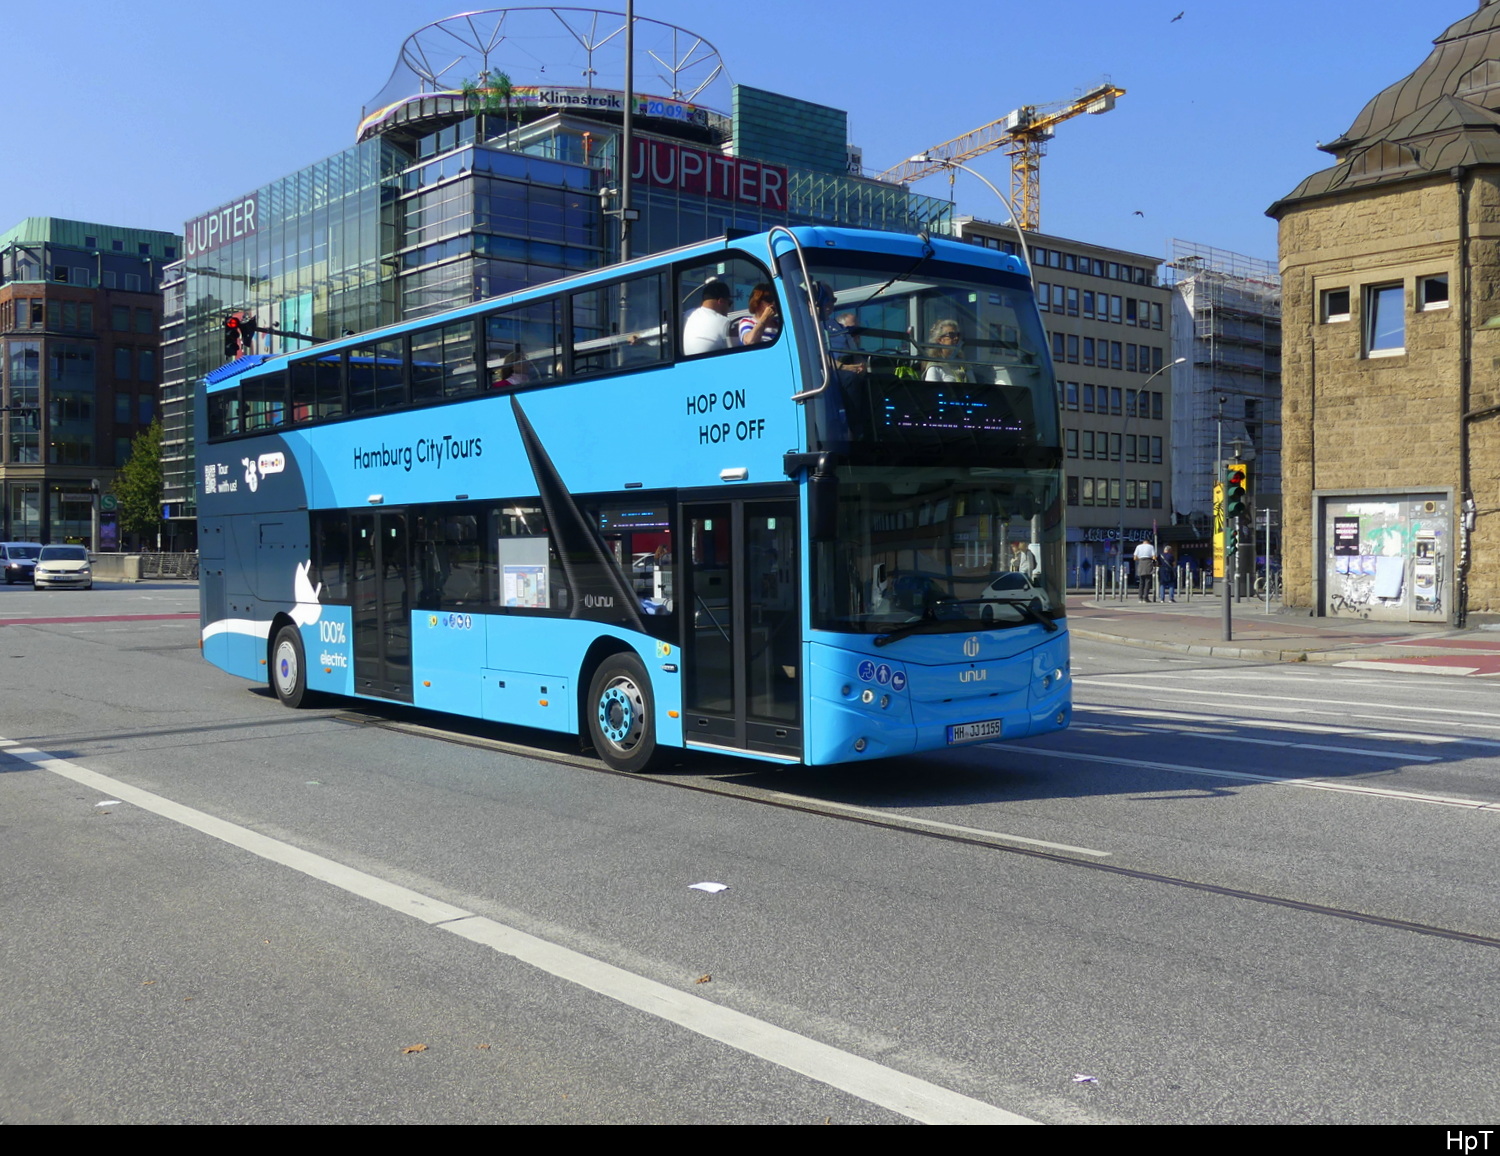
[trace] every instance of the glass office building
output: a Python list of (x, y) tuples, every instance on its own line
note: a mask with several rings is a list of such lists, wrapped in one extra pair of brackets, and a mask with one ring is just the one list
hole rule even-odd
[[(192, 451), (192, 383), (227, 360), (223, 324), (232, 312), (253, 314), (260, 328), (254, 352), (273, 353), (520, 289), (619, 259), (624, 107), (622, 15), (588, 10), (526, 8), (467, 14), (419, 29), (404, 42), (391, 81), (363, 111), (355, 145), (186, 223), (183, 255), (164, 325), (182, 350), (163, 389), (165, 501), (186, 545), (195, 511)], [(716, 49), (684, 29), (636, 18), (636, 73), (668, 91), (647, 95), (637, 85), (630, 161), (630, 253), (655, 252), (737, 230), (758, 231), (776, 224), (838, 223), (907, 232), (950, 233), (953, 204), (859, 176), (844, 111), (728, 82)], [(524, 83), (505, 69), (557, 51), (556, 23), (568, 26), (576, 59), (550, 60), (554, 75), (587, 76), (586, 88)], [(455, 61), (455, 41), (469, 50)]]

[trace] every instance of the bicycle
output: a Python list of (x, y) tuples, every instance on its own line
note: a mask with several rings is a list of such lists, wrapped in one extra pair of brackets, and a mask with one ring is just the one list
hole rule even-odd
[[(1269, 576), (1270, 594), (1273, 599), (1279, 599), (1283, 592), (1283, 581), (1282, 576), (1279, 572), (1272, 572)], [(1267, 592), (1268, 577), (1264, 571), (1256, 577), (1253, 586), (1254, 591), (1257, 596), (1264, 597)]]

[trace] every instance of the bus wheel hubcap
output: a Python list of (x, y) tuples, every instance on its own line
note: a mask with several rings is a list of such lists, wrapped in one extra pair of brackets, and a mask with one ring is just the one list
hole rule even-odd
[(601, 696), (599, 704), (599, 723), (601, 732), (612, 744), (622, 748), (631, 748), (640, 740), (643, 724), (643, 705), (639, 689), (628, 679), (620, 678), (610, 683)]
[(293, 648), (284, 644), (278, 649), (276, 670), (278, 681), (278, 688), (285, 694), (290, 693), (295, 686), (297, 674), (296, 656)]

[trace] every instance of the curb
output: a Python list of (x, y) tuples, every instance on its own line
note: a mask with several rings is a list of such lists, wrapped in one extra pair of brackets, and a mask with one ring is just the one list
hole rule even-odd
[(1315, 650), (1304, 647), (1278, 650), (1235, 646), (1231, 643), (1187, 643), (1138, 638), (1069, 626), (1070, 635), (1087, 640), (1208, 657), (1234, 658), (1283, 663), (1337, 663), (1359, 659), (1413, 657), (1411, 650), (1382, 646), (1358, 647), (1345, 650)]

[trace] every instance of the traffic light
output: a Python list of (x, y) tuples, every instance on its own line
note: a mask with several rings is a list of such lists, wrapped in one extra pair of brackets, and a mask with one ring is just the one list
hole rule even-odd
[(1238, 527), (1236, 523), (1227, 522), (1223, 531), (1224, 555), (1227, 557), (1235, 554), (1237, 550)]
[(232, 314), (223, 321), (224, 351), (226, 361), (233, 360), (242, 355), (242, 341), (241, 318), (239, 314)]
[(241, 339), (241, 353), (247, 355), (254, 352), (254, 339), (258, 330), (258, 322), (254, 315), (243, 312), (240, 316), (239, 328)]
[(1226, 471), (1224, 493), (1224, 518), (1226, 525), (1242, 517), (1247, 513), (1246, 474), (1244, 466), (1236, 464), (1228, 467)]

